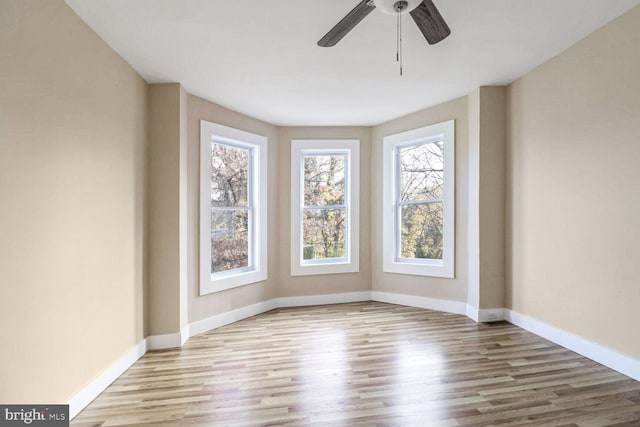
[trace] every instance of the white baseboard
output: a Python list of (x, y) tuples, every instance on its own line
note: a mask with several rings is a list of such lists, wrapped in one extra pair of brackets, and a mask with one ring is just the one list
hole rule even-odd
[(182, 341), (180, 333), (174, 333), (170, 334), (154, 335), (147, 337), (148, 347), (149, 350), (154, 350), (170, 348), (179, 347), (181, 346), (181, 341)]
[(609, 348), (582, 337), (552, 326), (542, 321), (516, 312), (512, 310), (505, 309), (505, 319), (513, 324), (562, 346), (630, 377), (640, 381), (640, 358), (636, 358), (619, 353)]
[(243, 307), (191, 323), (189, 329), (190, 336), (194, 336), (238, 321), (277, 308), (276, 303), (276, 299), (266, 301)]
[(121, 375), (141, 357), (145, 354), (148, 349), (147, 344), (147, 339), (141, 341), (118, 360), (105, 371), (85, 387), (68, 401), (69, 407), (69, 414), (71, 420), (90, 403), (114, 381)]
[(477, 322), (492, 322), (505, 320), (505, 308), (479, 309), (471, 305), (467, 304), (466, 309), (466, 316)]
[(189, 327), (190, 336), (194, 336), (277, 308), (321, 305), (367, 301), (378, 301), (448, 312), (459, 314), (466, 314), (465, 304), (461, 302), (436, 299), (376, 291), (355, 292), (320, 295), (281, 297), (240, 308), (191, 323)]
[(365, 301), (371, 300), (371, 292), (358, 292), (334, 294), (305, 296), (283, 297), (273, 299), (237, 309), (194, 322), (189, 325), (189, 330), (190, 336), (194, 336), (268, 311), (278, 308), (304, 306), (334, 304), (339, 303)]
[(277, 298), (275, 299), (277, 307), (293, 307), (334, 304), (354, 302), (371, 301), (371, 291), (364, 291), (362, 292), (355, 292), (335, 294), (305, 296), (283, 297)]
[(378, 291), (373, 291), (371, 300), (382, 302), (428, 309), (458, 314), (466, 315), (466, 302), (437, 299), (401, 294)]
[(158, 335), (152, 335), (147, 338), (147, 348), (150, 350), (156, 350), (163, 349), (180, 347), (186, 342), (189, 337), (190, 325), (186, 325), (179, 333), (174, 333)]

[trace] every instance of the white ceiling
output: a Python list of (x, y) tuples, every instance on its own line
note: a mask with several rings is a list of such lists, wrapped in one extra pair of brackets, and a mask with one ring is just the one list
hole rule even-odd
[(404, 76), (400, 77), (396, 61), (395, 17), (374, 11), (333, 48), (317, 47), (316, 42), (360, 1), (350, 0), (66, 0), (81, 18), (90, 26), (149, 83), (180, 82), (188, 92), (247, 115), (278, 125), (375, 125), (467, 94), (479, 86), (508, 84), (640, 2), (636, 0), (433, 0), (452, 30), (451, 36), (435, 46), (428, 45), (410, 17), (405, 15), (403, 23)]

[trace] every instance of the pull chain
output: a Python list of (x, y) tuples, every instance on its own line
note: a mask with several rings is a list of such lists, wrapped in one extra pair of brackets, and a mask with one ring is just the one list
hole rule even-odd
[(402, 50), (402, 20), (400, 10), (397, 13), (397, 48), (396, 59), (400, 66), (400, 76), (404, 75), (403, 74)]
[(400, 76), (404, 75), (403, 74), (403, 65), (402, 44), (402, 16), (399, 12), (399, 46), (400, 66)]
[(400, 41), (400, 35), (399, 37), (400, 29), (400, 14), (401, 13), (397, 12), (396, 27), (396, 43), (397, 41), (396, 50), (396, 62), (399, 62)]

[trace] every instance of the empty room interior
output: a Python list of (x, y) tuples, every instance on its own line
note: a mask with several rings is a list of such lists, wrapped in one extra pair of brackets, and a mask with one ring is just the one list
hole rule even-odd
[(526, 425), (606, 426), (640, 425), (640, 0), (391, 0), (209, 0), (0, 0), (0, 405), (67, 405), (72, 425), (402, 425), (435, 426)]

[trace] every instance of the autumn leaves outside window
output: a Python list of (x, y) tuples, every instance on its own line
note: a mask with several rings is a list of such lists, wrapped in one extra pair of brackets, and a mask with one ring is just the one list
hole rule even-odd
[(341, 259), (346, 257), (346, 238), (347, 216), (345, 175), (347, 163), (347, 154), (305, 154), (303, 158), (304, 177), (303, 190), (304, 194), (303, 215), (303, 260), (318, 260)]
[(399, 173), (397, 179), (399, 200), (396, 206), (399, 223), (399, 258), (414, 259), (442, 259), (443, 251), (442, 233), (443, 229), (444, 161), (444, 145), (442, 139), (431, 142), (401, 147), (397, 147), (396, 160)]
[(250, 176), (253, 172), (250, 163), (253, 149), (241, 147), (213, 141), (211, 145), (211, 273), (250, 268), (250, 260), (253, 228), (252, 223), (254, 202)]

